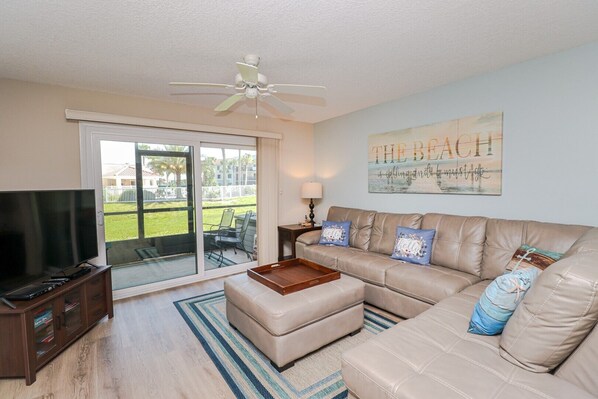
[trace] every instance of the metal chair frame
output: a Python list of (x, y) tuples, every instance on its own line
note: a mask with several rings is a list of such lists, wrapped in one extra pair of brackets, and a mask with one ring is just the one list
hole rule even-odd
[(219, 256), (220, 262), (219, 267), (222, 265), (224, 257), (223, 256), (223, 250), (226, 250), (228, 248), (232, 248), (236, 254), (237, 249), (244, 251), (250, 261), (251, 257), (250, 252), (245, 249), (244, 242), (245, 238), (253, 213), (252, 211), (246, 211), (241, 228), (237, 231), (235, 231), (234, 237), (229, 234), (220, 234), (215, 237), (215, 244), (219, 251)]
[(233, 234), (235, 230), (232, 226), (235, 210), (232, 208), (227, 208), (223, 210), (220, 223), (216, 225), (217, 224), (205, 224), (205, 226), (210, 226), (209, 230), (207, 231), (204, 230), (204, 252), (209, 252), (208, 258), (212, 259), (211, 258), (213, 251), (218, 249), (215, 240), (219, 235), (229, 234)]

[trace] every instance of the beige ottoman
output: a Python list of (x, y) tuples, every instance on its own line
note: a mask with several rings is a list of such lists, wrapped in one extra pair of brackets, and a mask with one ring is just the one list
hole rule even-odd
[(249, 277), (245, 273), (226, 279), (224, 285), (226, 300), (226, 312), (229, 323), (246, 337), (269, 358), (278, 371), (282, 371), (294, 365), (294, 361), (348, 334), (353, 335), (359, 332), (363, 324), (364, 282), (342, 274), (340, 279), (283, 296)]

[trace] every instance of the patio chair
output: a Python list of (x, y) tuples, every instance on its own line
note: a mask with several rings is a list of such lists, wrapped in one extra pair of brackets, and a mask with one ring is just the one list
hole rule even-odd
[[(227, 208), (223, 210), (220, 223), (218, 224), (204, 224), (204, 226), (210, 226), (208, 231), (205, 233), (215, 233), (218, 231), (226, 230), (230, 231), (232, 228), (232, 223), (234, 219), (234, 215), (235, 211), (233, 208)], [(204, 231), (206, 230), (204, 227)]]
[[(232, 208), (225, 208), (222, 213), (220, 224), (204, 224), (204, 230), (203, 234), (204, 244), (204, 252), (208, 252), (210, 253), (208, 257), (211, 258), (213, 251), (218, 249), (215, 240), (217, 236), (234, 235), (235, 230), (232, 226), (235, 210)], [(205, 226), (209, 226), (210, 227), (206, 230)]]
[(232, 247), (236, 255), (236, 250), (238, 249), (244, 252), (247, 256), (249, 260), (252, 260), (250, 253), (245, 247), (244, 243), (247, 232), (253, 213), (252, 211), (246, 211), (241, 228), (238, 230), (234, 236), (228, 235), (217, 235), (215, 238), (215, 244), (219, 251), (219, 261), (220, 259), (219, 268), (222, 264), (224, 259), (222, 251)]

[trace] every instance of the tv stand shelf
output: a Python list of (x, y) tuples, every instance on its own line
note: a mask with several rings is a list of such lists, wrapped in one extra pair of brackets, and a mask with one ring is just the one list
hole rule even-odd
[(24, 301), (12, 301), (16, 308), (12, 309), (0, 302), (0, 377), (25, 377), (27, 386), (36, 381), (36, 372), (93, 327), (98, 322), (107, 315), (109, 319), (113, 317), (112, 287), (110, 266), (100, 266), (88, 273), (32, 300)]

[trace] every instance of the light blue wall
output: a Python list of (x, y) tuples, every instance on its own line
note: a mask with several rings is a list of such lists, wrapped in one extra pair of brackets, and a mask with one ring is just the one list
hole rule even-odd
[[(330, 204), (394, 212), (434, 212), (593, 225), (598, 226), (598, 42), (557, 54), (544, 57), (430, 90), (426, 92), (376, 106), (316, 124), (315, 131), (316, 178), (324, 184), (324, 197), (317, 206), (317, 219), (323, 219)], [(445, 121), (495, 111), (504, 111), (503, 138), (503, 192), (501, 196), (479, 196), (436, 194), (369, 194), (367, 186), (367, 137), (371, 134)]]

